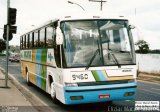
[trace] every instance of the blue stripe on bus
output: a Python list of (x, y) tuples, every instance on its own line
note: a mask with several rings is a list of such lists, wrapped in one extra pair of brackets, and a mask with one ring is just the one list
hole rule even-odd
[(36, 68), (36, 75), (37, 73), (36, 78), (36, 85), (41, 88), (41, 78), (40, 76), (41, 72), (40, 74), (41, 69), (41, 65), (38, 65), (37, 63)]
[(41, 61), (42, 49), (37, 49), (36, 52), (36, 61), (37, 63), (41, 63)]
[(101, 81), (106, 81), (106, 78), (102, 72), (103, 71), (97, 70), (99, 71), (96, 71)]
[[(41, 76), (40, 78), (41, 74), (41, 65), (37, 64), (36, 65), (36, 75), (37, 73), (36, 80), (36, 85), (41, 88)], [(41, 63), (41, 58), (42, 50), (41, 49), (37, 49), (36, 52), (36, 61), (37, 63)]]

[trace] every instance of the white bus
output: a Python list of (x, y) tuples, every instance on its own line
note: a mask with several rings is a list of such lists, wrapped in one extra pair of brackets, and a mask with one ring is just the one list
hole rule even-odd
[(33, 30), (22, 35), (20, 40), (21, 52), (21, 66), (22, 74), (26, 79), (28, 84), (32, 83), (45, 91), (51, 95), (53, 101), (59, 101), (65, 104), (80, 104), (85, 103), (104, 102), (118, 100), (131, 100), (135, 98), (136, 86), (137, 88), (136, 79), (137, 71), (134, 46), (131, 30), (134, 27), (128, 24), (130, 22), (122, 17), (102, 17), (98, 16), (80, 17), (67, 16), (62, 19), (56, 19), (49, 22)]

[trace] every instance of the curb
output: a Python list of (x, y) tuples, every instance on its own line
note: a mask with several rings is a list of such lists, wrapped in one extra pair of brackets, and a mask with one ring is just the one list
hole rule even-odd
[(151, 82), (155, 84), (160, 84), (160, 77), (159, 76), (149, 75), (144, 75), (140, 74), (137, 78), (137, 80), (140, 80), (146, 82), (151, 83)]
[[(32, 105), (32, 106), (36, 107), (34, 108), (41, 112), (41, 111), (44, 112), (42, 111), (52, 112), (53, 110), (44, 102), (34, 94), (28, 89), (22, 85), (20, 83), (15, 77), (8, 73), (8, 79), (10, 79), (11, 83), (15, 85), (15, 86), (24, 96)], [(4, 69), (0, 67), (0, 69), (4, 75)]]
[(160, 83), (155, 82), (151, 82), (144, 80), (142, 80), (138, 79), (137, 81), (145, 83), (153, 84), (158, 85), (160, 85)]

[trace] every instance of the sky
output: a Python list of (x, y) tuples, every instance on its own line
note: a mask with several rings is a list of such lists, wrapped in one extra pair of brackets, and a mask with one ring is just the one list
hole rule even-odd
[[(75, 15), (81, 12), (96, 14), (96, 15), (99, 13), (100, 9), (100, 3), (94, 2), (89, 2), (89, 0), (69, 0), (80, 5), (86, 10), (84, 11), (83, 12), (82, 8), (75, 4), (70, 4), (69, 5), (68, 0), (10, 0), (10, 7), (15, 8), (17, 8), (17, 17), (16, 26), (18, 27), (17, 32), (9, 43), (11, 44), (9, 45), (19, 45), (19, 39), (20, 35), (24, 33), (30, 29), (40, 25), (44, 23), (49, 20), (62, 16), (66, 15), (75, 14)], [(134, 39), (135, 43), (138, 39), (142, 39), (148, 42), (150, 49), (160, 49), (160, 0), (105, 0), (108, 1), (103, 4), (103, 11), (102, 9), (103, 14), (109, 14), (125, 16), (125, 17), (129, 18), (131, 24), (135, 26), (136, 26), (136, 28), (133, 33), (134, 35)], [(0, 38), (2, 38), (3, 33), (3, 29), (2, 29), (5, 23), (6, 25), (7, 11), (7, 0), (0, 0)]]

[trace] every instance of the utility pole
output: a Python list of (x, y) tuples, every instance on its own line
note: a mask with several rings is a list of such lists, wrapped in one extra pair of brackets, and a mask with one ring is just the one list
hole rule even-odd
[(7, 29), (6, 42), (6, 61), (5, 74), (5, 86), (7, 89), (8, 85), (8, 57), (9, 51), (8, 53), (9, 40), (8, 42), (9, 38), (9, 10), (10, 4), (10, 0), (7, 0)]
[(108, 1), (100, 0), (88, 0), (91, 2), (99, 2), (100, 4), (100, 9), (102, 12), (103, 3), (107, 2)]
[(8, 48), (10, 39), (11, 40), (13, 36), (12, 34), (16, 34), (17, 28), (17, 26), (12, 26), (16, 24), (16, 15), (17, 9), (15, 8), (10, 8), (10, 0), (7, 0), (7, 23), (8, 24), (4, 25), (4, 30), (3, 39), (6, 40), (6, 60), (5, 75), (5, 84), (7, 88), (8, 86), (8, 56), (9, 52), (8, 51), (9, 49)]

